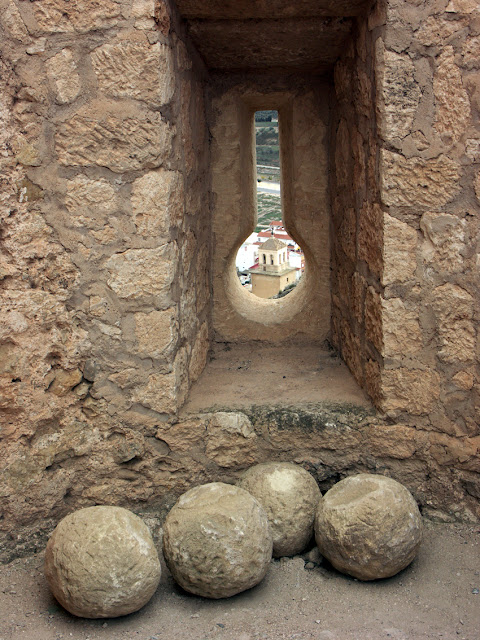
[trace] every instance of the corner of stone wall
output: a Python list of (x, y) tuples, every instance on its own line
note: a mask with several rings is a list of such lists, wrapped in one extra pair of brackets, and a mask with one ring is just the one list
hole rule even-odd
[(332, 163), (334, 170), (331, 175), (332, 217), (332, 339), (359, 384), (368, 391), (369, 395), (377, 402), (381, 394), (376, 373), (383, 366), (379, 346), (382, 330), (376, 326), (377, 319), (371, 308), (371, 302), (382, 293), (381, 276), (383, 265), (383, 217), (381, 208), (377, 167), (378, 142), (376, 133), (374, 57), (375, 42), (383, 21), (380, 2), (375, 7), (370, 15), (357, 19), (352, 35), (343, 55), (336, 64), (334, 74), (336, 105), (332, 127)]
[(335, 69), (337, 112), (332, 153), (336, 169), (332, 184), (334, 265), (332, 335), (355, 377), (390, 422), (408, 424), (424, 434), (439, 482), (451, 483), (459, 494), (479, 498), (479, 423), (478, 277), (480, 101), (478, 2), (451, 0), (443, 9), (432, 3), (413, 8), (407, 3), (391, 0), (377, 3), (366, 20), (359, 20), (354, 37)]
[(2, 292), (0, 343), (2, 474), (0, 496), (3, 517), (0, 527), (8, 548), (18, 544), (11, 531), (35, 530), (41, 520), (50, 523), (72, 508), (100, 503), (123, 504), (146, 501), (168, 472), (161, 464), (163, 446), (155, 436), (160, 425), (180, 408), (189, 387), (205, 365), (210, 338), (210, 243), (208, 132), (205, 117), (203, 67), (188, 46), (172, 3), (152, 0), (105, 0), (101, 2), (47, 0), (37, 3), (0, 0), (1, 81), (0, 114), (2, 224), (0, 285)]

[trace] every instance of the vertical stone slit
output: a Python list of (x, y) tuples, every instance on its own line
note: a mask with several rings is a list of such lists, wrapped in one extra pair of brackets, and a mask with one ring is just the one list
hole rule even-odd
[(242, 286), (256, 296), (266, 299), (283, 297), (294, 288), (301, 274), (304, 263), (300, 249), (286, 230), (284, 223), (282, 193), (281, 141), (280, 134), (280, 118), (278, 110), (256, 110), (254, 114), (254, 134), (253, 155), (256, 169), (253, 173), (256, 180), (255, 190), (256, 194), (257, 217), (255, 230), (246, 239), (237, 252), (236, 263), (237, 272)]

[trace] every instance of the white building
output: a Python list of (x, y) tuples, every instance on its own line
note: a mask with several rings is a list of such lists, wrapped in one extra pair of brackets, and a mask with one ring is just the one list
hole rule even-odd
[(241, 246), (237, 252), (236, 261), (236, 267), (238, 271), (245, 271), (254, 265), (257, 257), (258, 257), (258, 244), (253, 244), (257, 242), (257, 233), (252, 233)]
[(297, 269), (296, 277), (297, 281), (301, 276), (303, 272), (304, 268), (304, 253), (298, 253), (294, 251), (289, 251), (288, 258), (291, 266)]

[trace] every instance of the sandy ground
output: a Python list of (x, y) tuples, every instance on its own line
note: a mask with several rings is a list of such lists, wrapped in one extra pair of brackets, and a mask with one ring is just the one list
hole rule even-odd
[(480, 639), (480, 526), (473, 526), (427, 523), (423, 545), (417, 558), (409, 567), (395, 577), (377, 582), (363, 583), (338, 573), (326, 564), (307, 565), (302, 557), (272, 561), (268, 574), (262, 583), (253, 589), (226, 600), (211, 601), (187, 594), (175, 585), (164, 567), (160, 586), (151, 601), (139, 612), (122, 618), (103, 620), (83, 620), (69, 615), (53, 599), (44, 580), (42, 555), (21, 559), (0, 568), (0, 639), (58, 640), (72, 638), (76, 640), (214, 640), (273, 640), (282, 639), (353, 640)]
[(284, 344), (280, 346), (273, 346), (261, 343), (246, 343), (234, 345), (220, 344), (216, 345), (210, 361), (197, 382), (193, 385), (183, 411), (184, 413), (197, 412), (216, 406), (234, 408), (250, 407), (254, 405), (267, 405), (284, 406), (308, 403), (342, 403), (371, 408), (369, 401), (339, 357), (318, 345), (306, 344)]

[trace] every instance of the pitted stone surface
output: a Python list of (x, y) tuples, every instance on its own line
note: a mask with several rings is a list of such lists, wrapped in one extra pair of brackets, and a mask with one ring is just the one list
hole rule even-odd
[(175, 88), (173, 80), (171, 49), (165, 45), (155, 44), (151, 45), (147, 42), (122, 41), (117, 43), (104, 45), (95, 50), (92, 55), (92, 62), (96, 75), (99, 87), (106, 95), (121, 98), (131, 98), (159, 105), (165, 104), (171, 100)]
[(59, 163), (65, 166), (91, 166), (96, 165), (108, 168), (117, 173), (160, 166), (167, 155), (172, 133), (169, 127), (158, 114), (149, 113), (141, 117), (123, 117), (107, 114), (99, 108), (99, 111), (92, 110), (74, 116), (60, 125), (56, 135), (56, 146)]
[(161, 572), (158, 556), (148, 528), (138, 516), (123, 508), (108, 506), (96, 506), (79, 510), (67, 516), (58, 524), (47, 545), (45, 557), (45, 575), (55, 597), (65, 609), (77, 616), (88, 618), (118, 617), (138, 610), (150, 600), (159, 583)]
[(121, 10), (121, 3), (111, 0), (73, 0), (67, 4), (62, 0), (47, 0), (35, 5), (33, 9), (38, 28), (41, 32), (52, 33), (69, 33), (73, 32), (84, 33), (94, 30), (110, 28), (119, 22)]
[(272, 537), (266, 514), (256, 499), (243, 489), (222, 483), (210, 483), (190, 490), (181, 497), (167, 516), (164, 527), (163, 549), (167, 564), (175, 580), (186, 590), (197, 595), (216, 599), (232, 596), (258, 584), (266, 574), (272, 554)]
[(249, 492), (261, 503), (267, 514), (272, 532), (273, 538), (273, 557), (292, 556), (301, 553), (305, 548), (313, 534), (313, 528), (315, 512), (321, 493), (313, 477), (300, 466), (292, 463), (274, 462), (257, 465), (249, 469), (240, 480), (238, 485)]
[(454, 199), (459, 189), (458, 181), (460, 173), (460, 169), (457, 163), (446, 156), (442, 155), (436, 158), (427, 160), (417, 157), (407, 159), (400, 155), (384, 149), (381, 155), (381, 176), (382, 196), (384, 204), (388, 206), (412, 206), (428, 208), (435, 206), (442, 206)]
[(169, 290), (174, 277), (174, 270), (178, 252), (171, 242), (154, 249), (130, 249), (124, 252), (115, 254), (106, 262), (108, 274), (107, 284), (120, 298), (141, 300), (150, 295), (161, 297), (163, 301), (168, 301)]
[(68, 49), (64, 49), (47, 61), (47, 75), (56, 92), (56, 99), (59, 104), (64, 104), (72, 102), (79, 94), (81, 90), (81, 84), (79, 76), (77, 72), (77, 66), (71, 51)]
[(361, 474), (348, 477), (338, 483), (324, 495), (318, 506), (315, 521), (315, 536), (319, 550), (338, 570), (362, 580), (371, 580), (393, 576), (408, 565), (414, 559), (422, 538), (422, 522), (418, 506), (409, 491), (402, 485), (393, 479), (373, 474)]
[(376, 52), (378, 69), (377, 80), (378, 99), (377, 104), (379, 130), (382, 137), (389, 141), (396, 138), (403, 138), (410, 133), (421, 95), (420, 88), (416, 82), (414, 65), (408, 55), (400, 55), (394, 52), (385, 50), (382, 39), (378, 39)]

